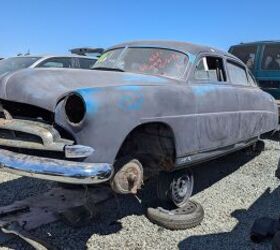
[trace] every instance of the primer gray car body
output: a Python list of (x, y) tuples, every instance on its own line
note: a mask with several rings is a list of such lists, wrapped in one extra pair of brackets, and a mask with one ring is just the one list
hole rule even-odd
[[(255, 84), (249, 81), (239, 85), (233, 84), (229, 75), (227, 60), (244, 69), (248, 77), (248, 71), (245, 65), (238, 59), (229, 54), (212, 48), (179, 42), (149, 41), (141, 41), (121, 44), (113, 47), (106, 51), (118, 48), (157, 48), (168, 49), (182, 53), (188, 57), (188, 62), (183, 77), (179, 79), (162, 76), (125, 72), (117, 72), (100, 70), (84, 71), (77, 69), (25, 69), (6, 75), (1, 79), (0, 88), (0, 96), (4, 110), (7, 110), (15, 123), (7, 125), (7, 117), (0, 120), (0, 129), (19, 130), (16, 119), (31, 122), (25, 126), (34, 126), (34, 132), (43, 122), (44, 118), (40, 117), (40, 112), (53, 115), (48, 126), (43, 127), (47, 131), (54, 130), (61, 140), (64, 135), (60, 130), (66, 131), (70, 136), (69, 146), (81, 145), (82, 149), (91, 149), (89, 154), (75, 160), (67, 159), (53, 159), (42, 157), (38, 154), (34, 156), (19, 153), (14, 149), (27, 147), (9, 143), (9, 140), (0, 141), (0, 146), (10, 146), (0, 151), (0, 160), (2, 170), (18, 174), (70, 183), (85, 184), (93, 184), (109, 180), (113, 174), (114, 163), (119, 152), (127, 137), (140, 126), (144, 124), (163, 124), (169, 128), (173, 135), (175, 156), (173, 170), (213, 158), (249, 145), (256, 140), (262, 134), (276, 129), (278, 125), (278, 110), (273, 97), (259, 89)], [(215, 58), (216, 62), (223, 63), (224, 81), (196, 79), (195, 73), (199, 63), (203, 57)], [(65, 113), (65, 100), (74, 94), (81, 98), (84, 103), (86, 112), (82, 120), (76, 124), (71, 123)], [(50, 145), (57, 142), (57, 137), (48, 134), (44, 137), (38, 131), (37, 136), (42, 138), (44, 144), (39, 147), (39, 151), (49, 150), (44, 141), (51, 136)], [(23, 105), (27, 111), (20, 115), (9, 107), (16, 103)], [(29, 118), (28, 110), (37, 109), (36, 117)], [(21, 132), (32, 134), (32, 131), (28, 131), (21, 126)], [(68, 147), (66, 139), (63, 144)]]

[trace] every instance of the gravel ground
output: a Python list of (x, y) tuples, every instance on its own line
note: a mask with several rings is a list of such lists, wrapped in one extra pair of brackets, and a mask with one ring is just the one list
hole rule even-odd
[[(280, 194), (279, 181), (274, 176), (275, 171), (279, 157), (279, 143), (273, 140), (265, 140), (266, 148), (259, 156), (253, 157), (242, 152), (238, 152), (211, 162), (195, 167), (197, 182), (193, 199), (201, 203), (205, 210), (205, 218), (202, 224), (193, 229), (178, 231), (170, 231), (153, 224), (145, 217), (145, 207), (155, 203), (155, 185), (153, 181), (146, 185), (141, 195), (142, 205), (133, 197), (124, 196), (109, 201), (102, 205), (101, 212), (96, 221), (89, 226), (77, 229), (70, 228), (60, 222), (44, 226), (32, 232), (34, 235), (45, 238), (54, 245), (64, 249), (192, 249), (271, 249), (270, 241), (259, 245), (255, 245), (249, 241), (249, 234), (250, 228), (255, 218), (263, 216), (278, 217), (280, 212)], [(31, 195), (48, 190), (53, 183), (1, 173), (0, 178), (0, 205), (4, 205)], [(30, 249), (25, 243), (19, 240), (13, 240), (4, 245), (1, 249)]]

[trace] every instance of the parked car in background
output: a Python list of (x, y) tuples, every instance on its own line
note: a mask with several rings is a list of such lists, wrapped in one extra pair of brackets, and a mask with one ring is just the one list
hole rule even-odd
[(5, 76), (0, 82), (0, 99), (2, 115), (0, 119), (0, 169), (15, 174), (74, 184), (98, 184), (104, 182), (110, 182), (112, 189), (119, 193), (136, 193), (143, 181), (162, 172), (165, 177), (159, 178), (159, 197), (167, 196), (179, 207), (185, 205), (192, 192), (194, 178), (188, 167), (258, 143), (259, 135), (276, 129), (278, 125), (278, 110), (273, 97), (259, 88), (244, 63), (232, 55), (216, 49), (182, 42), (148, 41), (122, 43), (105, 51), (94, 65), (93, 70), (37, 69), (25, 69)]
[(32, 56), (20, 56), (7, 58), (0, 61), (0, 75), (26, 68), (70, 68), (91, 69), (98, 58), (95, 57), (77, 56), (76, 55), (66, 56)]
[(228, 51), (243, 61), (249, 68), (253, 74), (257, 81), (259, 86), (265, 91), (271, 94), (277, 101), (278, 106), (280, 111), (280, 41), (258, 41), (260, 42), (244, 43), (240, 43), (242, 44), (232, 46)]
[(70, 49), (70, 52), (73, 54), (85, 56), (95, 57), (99, 57), (104, 51), (104, 49), (102, 48), (97, 48), (85, 47), (82, 47), (78, 48)]

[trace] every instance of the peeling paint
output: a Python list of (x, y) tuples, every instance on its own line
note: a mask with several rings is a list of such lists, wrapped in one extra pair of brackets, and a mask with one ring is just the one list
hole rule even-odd
[(144, 102), (144, 98), (141, 94), (141, 96), (127, 95), (123, 95), (120, 100), (119, 105), (119, 107), (123, 110), (137, 110), (141, 109), (142, 106)]

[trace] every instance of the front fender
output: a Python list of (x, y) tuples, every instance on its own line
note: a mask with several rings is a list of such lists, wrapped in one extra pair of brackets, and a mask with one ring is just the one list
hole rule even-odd
[[(135, 128), (141, 124), (151, 122), (161, 122), (170, 126), (174, 131), (176, 142), (176, 150), (179, 154), (185, 150), (186, 142), (181, 134), (186, 132), (184, 125), (183, 119), (194, 119), (194, 116), (185, 116), (187, 113), (194, 114), (195, 108), (193, 97), (187, 90), (188, 96), (181, 88), (175, 87), (171, 89), (167, 86), (118, 86), (114, 87), (108, 87), (80, 89), (75, 92), (85, 100), (86, 114), (83, 120), (80, 124), (73, 126), (67, 121), (64, 109), (64, 101), (62, 100), (57, 106), (55, 112), (55, 122), (72, 134), (78, 144), (91, 146), (96, 151), (84, 161), (91, 162), (102, 162), (113, 163), (122, 143), (130, 132)], [(189, 145), (195, 146), (195, 133), (189, 136)], [(191, 103), (189, 111), (186, 105)], [(194, 126), (192, 121), (191, 125)]]

